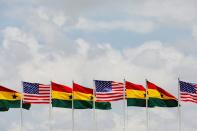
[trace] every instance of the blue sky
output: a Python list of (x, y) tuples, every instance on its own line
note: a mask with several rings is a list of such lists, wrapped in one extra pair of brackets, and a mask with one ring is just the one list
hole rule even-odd
[[(21, 0), (0, 0), (0, 84), (17, 90), (21, 92), (21, 81), (37, 82), (47, 84), (52, 80), (66, 85), (71, 86), (72, 80), (89, 87), (93, 86), (92, 80), (95, 79), (122, 81), (124, 77), (129, 81), (145, 85), (145, 79), (152, 81), (177, 96), (177, 78), (181, 77), (182, 80), (196, 82), (197, 74), (197, 55), (196, 51), (197, 47), (197, 4), (196, 0), (173, 0), (169, 1), (159, 0), (121, 0), (85, 0), (81, 1), (73, 0), (60, 0), (56, 1), (50, 0), (29, 1)], [(177, 119), (177, 109), (165, 109), (158, 108), (150, 110), (151, 121), (150, 124), (151, 131), (178, 130)], [(113, 103), (113, 108), (110, 112), (98, 111), (98, 130), (109, 131), (118, 131), (123, 130), (122, 125), (123, 120), (122, 111), (123, 101)], [(33, 105), (31, 111), (25, 111), (24, 120), (25, 118), (24, 127), (25, 131), (31, 131), (35, 130), (39, 131), (48, 130), (48, 106), (41, 106)], [(71, 130), (71, 114), (70, 110), (60, 109), (53, 109), (53, 121), (54, 131)], [(145, 110), (138, 108), (129, 108), (128, 121), (128, 130), (132, 130), (145, 131)], [(19, 131), (19, 110), (13, 110), (1, 114), (5, 120), (0, 119), (0, 129), (4, 131)], [(195, 131), (197, 127), (195, 123), (191, 118), (197, 118), (196, 105), (188, 103), (183, 103), (182, 109), (183, 113), (183, 130)], [(77, 129), (81, 131), (92, 131), (92, 120), (91, 111), (76, 111)], [(88, 120), (91, 123), (81, 123)], [(11, 121), (9, 124), (4, 121)], [(162, 123), (169, 124), (166, 126)]]

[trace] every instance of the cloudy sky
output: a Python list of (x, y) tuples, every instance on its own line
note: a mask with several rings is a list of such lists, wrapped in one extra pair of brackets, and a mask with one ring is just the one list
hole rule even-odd
[[(197, 21), (197, 0), (90, 0), (22, 0), (0, 0), (0, 84), (21, 92), (21, 81), (37, 82), (48, 84), (50, 80), (70, 86), (72, 80), (89, 87), (93, 86), (93, 79), (121, 81), (125, 78), (129, 81), (140, 84), (145, 85), (145, 79), (152, 81), (177, 96), (177, 81), (178, 77), (186, 81), (197, 82)], [(119, 131), (123, 130), (123, 101), (113, 103), (113, 109), (110, 111), (97, 111), (97, 131)], [(174, 131), (178, 130), (177, 115), (177, 109), (166, 109), (156, 108), (150, 110), (150, 131)], [(24, 131), (41, 131), (48, 130), (48, 105), (33, 105), (30, 111), (24, 111)], [(67, 109), (53, 109), (53, 125), (54, 131), (71, 131), (72, 127), (71, 116), (71, 110)], [(182, 131), (196, 131), (197, 108), (196, 105), (189, 103), (183, 103), (182, 108)], [(0, 126), (0, 131), (20, 131), (20, 110), (13, 109), (6, 113), (1, 113)], [(128, 107), (128, 130), (141, 131), (145, 131), (145, 110), (141, 108)], [(92, 131), (93, 120), (92, 111), (88, 110), (82, 111), (75, 111), (75, 123), (77, 131)]]

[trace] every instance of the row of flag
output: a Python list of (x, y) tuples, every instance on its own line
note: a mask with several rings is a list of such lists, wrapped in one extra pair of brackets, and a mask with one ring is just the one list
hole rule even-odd
[[(127, 100), (127, 106), (150, 107), (150, 108), (157, 107), (177, 107), (179, 104), (178, 99), (170, 93), (150, 81), (146, 81), (147, 88), (141, 85), (132, 83), (128, 81), (121, 82), (109, 81), (94, 80), (95, 87), (91, 88), (85, 87), (74, 82), (72, 88), (65, 85), (59, 84), (51, 81), (51, 84), (47, 85), (36, 83), (22, 82), (23, 88), (23, 93), (18, 92), (5, 87), (0, 85), (0, 111), (7, 111), (11, 108), (19, 108), (30, 109), (31, 104), (52, 104), (52, 107), (66, 108), (77, 109), (96, 109), (107, 110), (111, 109), (111, 102), (121, 100)], [(181, 101), (197, 103), (197, 85), (194, 83), (185, 82), (179, 80), (179, 89), (180, 93), (179, 93)]]

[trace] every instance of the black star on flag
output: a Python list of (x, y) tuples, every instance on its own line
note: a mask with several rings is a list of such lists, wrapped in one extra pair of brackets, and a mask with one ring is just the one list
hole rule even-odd
[[(146, 92), (144, 95), (145, 99), (146, 97)], [(147, 94), (148, 96), (148, 92), (147, 90)]]
[(16, 96), (15, 94), (11, 96), (14, 98), (12, 99), (15, 99), (19, 96)]
[(70, 94), (69, 99), (72, 99), (72, 95), (71, 96)]
[(90, 99), (93, 100), (93, 96), (90, 96)]

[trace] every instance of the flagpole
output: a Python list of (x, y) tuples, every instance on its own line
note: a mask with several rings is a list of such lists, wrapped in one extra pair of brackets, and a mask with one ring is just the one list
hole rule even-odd
[(127, 111), (126, 100), (125, 94), (126, 96), (125, 90), (126, 92), (126, 82), (124, 77), (124, 82), (123, 87), (124, 85), (123, 90), (123, 103), (124, 109), (123, 107), (124, 111), (124, 131), (126, 131), (127, 130), (126, 125), (126, 119), (127, 113), (126, 115)]
[(21, 96), (20, 107), (20, 127), (21, 131), (23, 131), (23, 111), (21, 110), (23, 110), (22, 106), (23, 102), (23, 98)]
[[(74, 114), (74, 90), (72, 88), (72, 131), (75, 131), (75, 127)], [(72, 86), (74, 83), (74, 79), (72, 82)], [(73, 87), (74, 87), (74, 86), (73, 85)]]
[(178, 78), (178, 131), (181, 131), (181, 109), (180, 104), (181, 106), (180, 93), (180, 78)]
[(51, 99), (52, 95), (51, 96), (52, 92), (52, 86), (51, 88), (52, 80), (50, 83), (50, 97), (49, 110), (49, 131), (52, 131), (53, 130), (52, 125), (52, 97)]
[(23, 96), (24, 98), (23, 89), (23, 83), (21, 81), (22, 90), (20, 104), (20, 130), (23, 131), (23, 106), (22, 108), (23, 102)]
[(149, 118), (148, 105), (148, 92), (147, 79), (146, 80), (146, 131), (149, 131)]
[(96, 118), (96, 107), (95, 103), (96, 99), (96, 93), (95, 84), (95, 80), (93, 80), (93, 98), (94, 96), (93, 101), (93, 117), (94, 121), (93, 119), (94, 123), (94, 124), (93, 128), (94, 127), (93, 131), (96, 131), (97, 127), (96, 129), (97, 125)]

